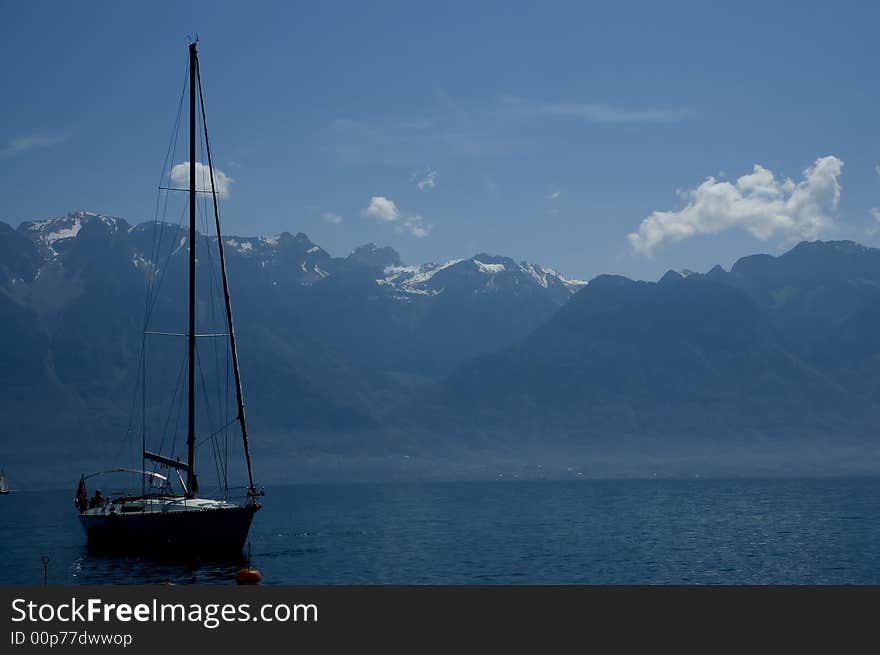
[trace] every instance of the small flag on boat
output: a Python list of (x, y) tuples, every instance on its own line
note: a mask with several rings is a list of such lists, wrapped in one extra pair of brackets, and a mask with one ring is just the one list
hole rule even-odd
[(75, 506), (82, 512), (86, 510), (88, 506), (88, 499), (84, 476), (81, 476), (74, 501)]

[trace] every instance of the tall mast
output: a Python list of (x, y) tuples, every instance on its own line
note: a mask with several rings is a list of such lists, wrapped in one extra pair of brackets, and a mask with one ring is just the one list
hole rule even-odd
[(203, 128), (209, 168), (219, 254), (228, 330), (236, 391), (238, 418), (242, 435), (244, 452), (246, 460), (249, 483), (249, 493), (256, 494), (253, 477), (249, 446), (242, 386), (238, 358), (233, 318), (226, 267), (224, 249), (220, 226), (219, 208), (216, 193), (212, 158), (208, 136), (200, 74), (197, 67), (196, 71), (198, 82)]
[(195, 281), (196, 267), (196, 98), (197, 56), (196, 43), (190, 43), (189, 48), (190, 109), (189, 150), (190, 179), (189, 192), (189, 274), (188, 377), (187, 479), (187, 496), (192, 497), (198, 492), (195, 470), (195, 365), (196, 348), (195, 325), (196, 293)]

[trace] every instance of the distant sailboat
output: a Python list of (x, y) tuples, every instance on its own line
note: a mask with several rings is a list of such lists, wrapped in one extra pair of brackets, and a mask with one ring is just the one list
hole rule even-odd
[(3, 470), (0, 470), (0, 495), (6, 495), (10, 493), (11, 489), (9, 488), (5, 473)]
[[(254, 514), (262, 507), (257, 500), (264, 493), (254, 485), (233, 320), (220, 227), (214, 172), (204, 115), (204, 106), (196, 43), (189, 44), (189, 176), (188, 331), (178, 336), (187, 336), (188, 385), (187, 406), (187, 461), (142, 449), (142, 470), (120, 469), (81, 476), (74, 501), (91, 549), (145, 553), (240, 554), (246, 541)], [(237, 401), (237, 417), (233, 420), (239, 424), (247, 468), (248, 486), (245, 500), (237, 504), (224, 496), (217, 498), (200, 497), (195, 463), (196, 445), (196, 336), (196, 320), (196, 167), (197, 97), (200, 105), (217, 234), (217, 243), (225, 307), (227, 333), (213, 336), (228, 337)], [(141, 476), (141, 493), (112, 492), (106, 497), (98, 489), (90, 499), (85, 483), (94, 476), (122, 472)], [(177, 473), (180, 490), (175, 490), (167, 476), (146, 469), (147, 462)]]

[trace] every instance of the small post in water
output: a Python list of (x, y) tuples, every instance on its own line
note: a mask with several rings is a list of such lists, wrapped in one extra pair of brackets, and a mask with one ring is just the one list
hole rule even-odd
[(41, 557), (41, 561), (43, 565), (44, 571), (44, 586), (47, 585), (47, 568), (50, 561), (50, 557), (45, 555)]

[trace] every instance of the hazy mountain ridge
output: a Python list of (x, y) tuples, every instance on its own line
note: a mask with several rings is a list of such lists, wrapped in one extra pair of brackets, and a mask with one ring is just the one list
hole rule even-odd
[[(850, 242), (804, 242), (781, 256), (757, 255), (742, 258), (727, 271), (718, 266), (705, 273), (671, 271), (654, 283), (600, 275), (588, 284), (568, 279), (551, 269), (485, 253), (440, 264), (406, 266), (394, 250), (367, 244), (345, 257), (333, 257), (301, 233), (263, 237), (225, 237), (249, 415), (263, 450), (280, 455), (274, 467), (299, 466), (299, 474), (339, 465), (339, 458), (364, 457), (380, 467), (412, 466), (410, 456), (452, 459), (461, 470), (487, 458), (566, 462), (601, 443), (620, 450), (620, 463), (643, 457), (682, 457), (701, 448), (721, 467), (724, 449), (740, 456), (758, 443), (811, 443), (816, 461), (834, 456), (834, 444), (855, 440), (859, 467), (876, 464), (872, 444), (880, 416), (880, 251)], [(122, 219), (78, 212), (56, 220), (24, 223), (17, 230), (0, 223), (0, 335), (8, 345), (1, 356), (2, 411), (10, 429), (32, 435), (28, 442), (0, 452), (6, 460), (24, 460), (48, 447), (80, 448), (96, 454), (118, 440), (130, 406), (143, 327), (146, 281), (151, 274), (163, 282), (150, 318), (155, 329), (179, 330), (184, 323), (187, 230), (171, 225), (129, 224)], [(203, 283), (199, 288), (199, 321), (208, 320), (209, 296), (220, 292)], [(217, 266), (215, 255), (199, 257), (200, 275)], [(66, 442), (72, 434), (92, 441), (80, 447)], [(199, 235), (200, 254), (212, 239)], [(743, 439), (752, 445), (731, 451)]]
[(616, 276), (598, 276), (542, 326), (507, 349), (469, 361), (420, 400), (401, 410), (402, 419), (414, 426), (428, 417), (438, 429), (454, 429), (466, 423), (500, 435), (529, 432), (551, 441), (562, 433), (587, 442), (612, 435), (669, 439), (693, 438), (714, 443), (746, 436), (771, 440), (782, 436), (875, 439), (880, 418), (880, 251), (850, 242), (804, 242), (781, 256), (758, 255), (742, 258), (728, 272), (717, 266), (706, 274), (669, 272), (657, 282), (638, 282)]
[[(474, 354), (489, 352), (514, 341), (544, 321), (570, 294), (523, 279), (496, 284), (492, 280), (521, 274), (490, 270), (477, 276), (466, 266), (459, 266), (430, 294), (417, 294), (387, 281), (386, 267), (403, 264), (394, 250), (367, 245), (344, 258), (334, 258), (301, 233), (263, 237), (224, 236), (247, 395), (253, 425), (282, 432), (292, 430), (363, 430), (378, 426), (377, 420), (412, 384), (439, 376)], [(132, 225), (120, 218), (76, 211), (58, 219), (22, 223), (17, 230), (0, 223), (0, 304), (2, 340), (17, 346), (5, 355), (7, 421), (53, 442), (57, 433), (86, 432), (98, 441), (124, 429), (136, 380), (148, 278), (154, 277), (159, 285), (149, 323), (150, 330), (181, 331), (185, 321), (187, 230), (176, 225), (147, 223)], [(199, 322), (204, 325), (210, 318), (208, 309), (220, 296), (219, 286), (204, 283), (210, 270), (217, 271), (216, 240), (199, 235)]]

